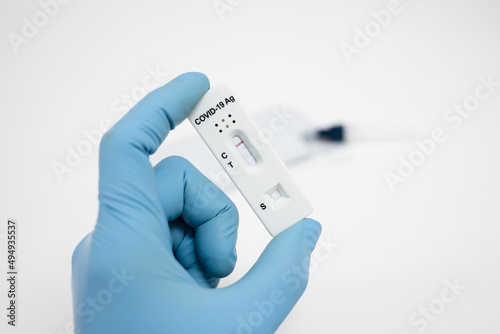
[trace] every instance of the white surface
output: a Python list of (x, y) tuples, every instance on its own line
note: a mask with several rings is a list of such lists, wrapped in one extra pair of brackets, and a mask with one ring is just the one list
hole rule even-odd
[[(20, 294), (19, 327), (13, 331), (0, 321), (1, 333), (65, 333), (71, 321), (70, 258), (74, 246), (94, 225), (97, 213), (97, 147), (59, 182), (50, 165), (55, 161), (64, 162), (68, 147), (73, 149), (87, 137), (81, 132), (104, 127), (107, 119), (114, 123), (139, 96), (144, 78), (149, 85), (156, 80), (151, 74), (158, 65), (164, 73), (157, 82), (163, 82), (184, 71), (195, 70), (205, 72), (213, 82), (227, 82), (242, 95), (247, 111), (256, 112), (286, 106), (305, 114), (318, 125), (328, 125), (341, 121), (368, 124), (413, 124), (422, 140), (438, 127), (446, 129), (449, 138), (404, 182), (391, 193), (383, 173), (397, 170), (399, 154), (406, 157), (417, 148), (412, 142), (357, 144), (335, 147), (291, 170), (315, 205), (314, 217), (323, 223), (323, 242), (306, 293), (280, 329), (278, 333), (418, 333), (418, 327), (409, 325), (409, 317), (435, 300), (446, 286), (443, 280), (456, 278), (467, 287), (430, 325), (424, 333), (500, 333), (500, 270), (498, 265), (500, 222), (500, 131), (500, 88), (455, 130), (442, 120), (446, 110), (473, 93), (480, 76), (491, 74), (500, 81), (499, 2), (491, 0), (467, 1), (436, 0), (402, 1), (404, 10), (365, 48), (348, 63), (338, 47), (343, 41), (352, 43), (356, 27), (363, 27), (372, 20), (370, 12), (387, 8), (388, 1), (243, 1), (220, 20), (210, 1), (71, 1), (16, 54), (6, 37), (9, 32), (20, 33), (23, 17), (30, 17), (40, 9), (37, 1), (24, 1), (4, 1), (0, 6), (0, 85), (2, 96), (0, 127), (2, 163), (0, 177), (0, 233), (5, 233), (5, 219), (16, 218), (20, 225)], [(242, 197), (233, 191), (230, 195), (239, 208), (241, 220), (238, 247), (239, 260), (235, 271), (223, 284), (231, 284), (250, 268), (270, 238)], [(189, 124), (182, 124), (152, 160), (157, 161), (168, 147), (181, 148), (184, 140), (196, 134)], [(5, 301), (5, 281), (0, 279), (0, 294)], [(337, 245), (328, 247), (327, 237)]]
[[(188, 119), (244, 197), (271, 235), (275, 236), (312, 213), (313, 208), (300, 188), (292, 178), (288, 170), (271, 146), (262, 132), (240, 102), (240, 95), (234, 93), (225, 85), (221, 84), (211, 88), (201, 99), (189, 116)], [(281, 190), (288, 195), (279, 202), (274, 201), (269, 195), (277, 189)], [(236, 146), (244, 141), (249, 148), (242, 152), (243, 145)]]

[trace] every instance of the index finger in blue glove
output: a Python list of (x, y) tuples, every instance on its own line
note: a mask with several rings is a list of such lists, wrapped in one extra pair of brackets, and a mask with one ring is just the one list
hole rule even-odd
[[(101, 141), (99, 171), (100, 175), (99, 186), (99, 197), (101, 208), (117, 218), (123, 224), (130, 226), (140, 225), (141, 229), (147, 224), (154, 224), (166, 221), (159, 202), (155, 175), (148, 156), (154, 153), (172, 129), (183, 121), (192, 110), (203, 95), (209, 88), (209, 82), (206, 76), (200, 73), (185, 73), (149, 94), (135, 106), (118, 122), (106, 133)], [(103, 222), (98, 219), (98, 225)], [(121, 214), (126, 211), (126, 215)]]

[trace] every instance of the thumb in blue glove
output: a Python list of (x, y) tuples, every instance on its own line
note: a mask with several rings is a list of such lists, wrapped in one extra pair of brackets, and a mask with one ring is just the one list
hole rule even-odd
[(105, 134), (101, 142), (99, 162), (99, 214), (95, 229), (84, 238), (75, 249), (72, 260), (72, 282), (74, 306), (75, 332), (85, 334), (118, 333), (272, 333), (279, 327), (303, 293), (307, 284), (310, 257), (321, 232), (320, 223), (310, 219), (304, 219), (275, 237), (269, 244), (253, 267), (240, 281), (226, 288), (216, 289), (219, 279), (231, 274), (236, 262), (235, 249), (239, 214), (230, 199), (185, 159), (178, 157), (166, 158), (153, 168), (149, 160), (171, 130), (185, 119), (209, 87), (209, 80), (201, 73), (186, 73), (154, 91), (142, 100)]

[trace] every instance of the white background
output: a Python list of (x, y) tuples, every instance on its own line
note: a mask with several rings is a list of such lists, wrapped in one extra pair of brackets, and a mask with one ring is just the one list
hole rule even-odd
[[(499, 88), (455, 130), (442, 120), (446, 110), (473, 94), (481, 76), (500, 80), (500, 3), (492, 0), (400, 0), (403, 11), (348, 63), (339, 46), (343, 42), (353, 44), (356, 26), (362, 29), (373, 19), (369, 12), (386, 9), (389, 1), (232, 1), (234, 8), (219, 18), (211, 0), (183, 1), (70, 1), (16, 52), (8, 38), (9, 33), (21, 34), (24, 17), (31, 19), (41, 9), (37, 1), (2, 0), (0, 7), (0, 89), (1, 93), (0, 130), (0, 232), (5, 233), (7, 217), (17, 218), (19, 225), (19, 327), (8, 328), (2, 310), (0, 331), (11, 333), (70, 333), (65, 329), (72, 320), (70, 278), (70, 256), (78, 241), (93, 228), (97, 214), (97, 147), (59, 182), (51, 166), (55, 161), (64, 163), (68, 148), (74, 148), (85, 138), (81, 131), (96, 129), (103, 118), (115, 121), (124, 114), (113, 112), (112, 104), (141, 84), (150, 66), (169, 73), (164, 82), (186, 71), (203, 71), (214, 83), (225, 82), (240, 94), (248, 111), (256, 113), (284, 106), (305, 115), (314, 125), (327, 126), (340, 121), (350, 124), (362, 123), (372, 128), (386, 124), (409, 124), (416, 129), (418, 139), (425, 139), (436, 127), (446, 130), (447, 138), (416, 171), (392, 192), (383, 174), (397, 169), (400, 155), (406, 157), (418, 147), (411, 141), (348, 143), (293, 166), (291, 171), (317, 207), (312, 217), (323, 223), (323, 240), (329, 238), (340, 246), (328, 259), (318, 262), (304, 296), (277, 332), (282, 333), (418, 333), (420, 327), (409, 324), (410, 316), (436, 299), (445, 287), (444, 281), (456, 279), (467, 288), (428, 327), (425, 333), (500, 333), (500, 272), (498, 264), (500, 224)], [(239, 208), (241, 220), (238, 248), (239, 260), (236, 270), (223, 284), (234, 282), (248, 270), (271, 238), (237, 192), (228, 192)], [(183, 141), (196, 136), (187, 122), (178, 127), (154, 159), (162, 159), (169, 148), (182, 151)], [(0, 280), (0, 305), (6, 305), (6, 281)]]

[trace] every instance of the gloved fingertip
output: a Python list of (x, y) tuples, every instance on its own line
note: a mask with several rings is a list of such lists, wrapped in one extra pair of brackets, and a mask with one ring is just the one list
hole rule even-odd
[(192, 85), (195, 85), (199, 90), (203, 91), (207, 91), (210, 87), (210, 82), (207, 76), (204, 74), (200, 72), (187, 72), (180, 75), (176, 78), (174, 80), (178, 82), (187, 81)]
[[(287, 229), (283, 231), (275, 237), (276, 241), (280, 240), (280, 244), (282, 244), (286, 247), (288, 247), (283, 244), (294, 244), (303, 247), (310, 252), (313, 251), (320, 236), (322, 229), (321, 224), (315, 220), (307, 218), (298, 222)], [(284, 242), (286, 238), (286, 242)]]
[(226, 259), (220, 259), (213, 261), (207, 260), (203, 261), (205, 268), (210, 275), (215, 278), (222, 278), (226, 277), (232, 273), (235, 267), (236, 261), (236, 255), (234, 252), (234, 256), (227, 257)]
[(235, 267), (237, 258), (235, 247), (235, 241), (229, 242), (229, 239), (217, 238), (218, 242), (206, 242), (206, 235), (200, 235), (197, 241), (197, 248), (198, 256), (206, 271), (215, 278), (222, 278), (226, 277), (232, 273)]
[(322, 231), (322, 226), (318, 221), (308, 218), (301, 220), (301, 222), (306, 226), (304, 227), (307, 231), (307, 235), (311, 238), (312, 249), (314, 249), (317, 242), (318, 241)]

